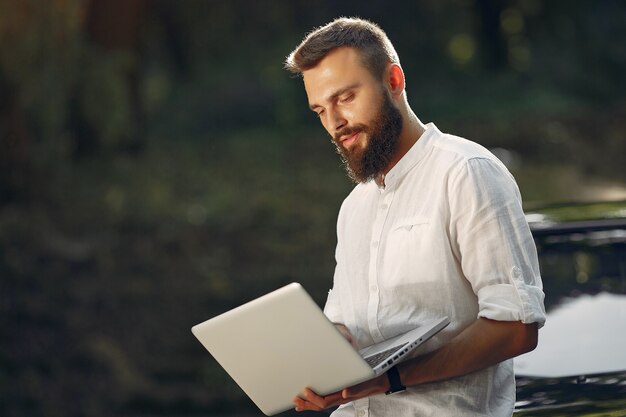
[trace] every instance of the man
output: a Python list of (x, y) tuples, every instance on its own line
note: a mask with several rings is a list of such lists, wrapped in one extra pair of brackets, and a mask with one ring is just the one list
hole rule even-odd
[(451, 324), (426, 344), (412, 357), (377, 378), (323, 397), (306, 388), (304, 398), (293, 398), (297, 410), (319, 410), (340, 405), (333, 416), (499, 416), (512, 415), (515, 393), (512, 358), (535, 348), (539, 329), (545, 319), (542, 288), (536, 252), (521, 206), (521, 199), (515, 181), (502, 163), (483, 147), (465, 139), (441, 133), (434, 124), (423, 125), (410, 108), (405, 91), (405, 79), (396, 52), (383, 31), (373, 23), (358, 19), (340, 18), (310, 33), (286, 60), (286, 69), (302, 75), (309, 103), (334, 142), (350, 177), (358, 184), (344, 202), (339, 213), (334, 283), (325, 307), (325, 313), (358, 349), (397, 335), (432, 317), (449, 316)]

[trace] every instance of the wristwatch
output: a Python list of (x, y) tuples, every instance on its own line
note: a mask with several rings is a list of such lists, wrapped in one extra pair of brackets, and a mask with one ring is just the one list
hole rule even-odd
[(399, 392), (405, 391), (406, 387), (402, 384), (398, 370), (396, 366), (394, 366), (388, 370), (386, 374), (388, 378), (390, 386), (389, 390), (384, 394), (388, 395), (393, 394)]

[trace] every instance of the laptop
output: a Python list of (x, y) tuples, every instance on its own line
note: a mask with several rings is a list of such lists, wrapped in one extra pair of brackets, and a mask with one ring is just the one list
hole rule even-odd
[(192, 327), (192, 332), (196, 337), (263, 413), (269, 416), (294, 408), (292, 399), (307, 387), (322, 395), (331, 393), (375, 377), (403, 359), (411, 351), (449, 324), (449, 318), (443, 317), (424, 324), (416, 329), (357, 352), (328, 319), (315, 302), (300, 284), (294, 283), (288, 285), (229, 311)]

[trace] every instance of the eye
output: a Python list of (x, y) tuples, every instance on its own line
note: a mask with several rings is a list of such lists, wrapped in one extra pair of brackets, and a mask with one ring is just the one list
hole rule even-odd
[(351, 102), (354, 98), (354, 94), (353, 93), (349, 93), (344, 96), (341, 97), (340, 100), (341, 103), (347, 103)]
[(325, 112), (325, 110), (323, 109), (320, 110), (315, 112), (318, 118), (321, 118)]

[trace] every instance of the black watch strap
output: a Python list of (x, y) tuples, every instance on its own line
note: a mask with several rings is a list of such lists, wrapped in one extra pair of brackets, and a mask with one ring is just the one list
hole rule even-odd
[(398, 370), (396, 366), (394, 366), (388, 370), (386, 374), (388, 378), (390, 384), (390, 388), (385, 394), (387, 395), (406, 390), (406, 387), (402, 384)]

